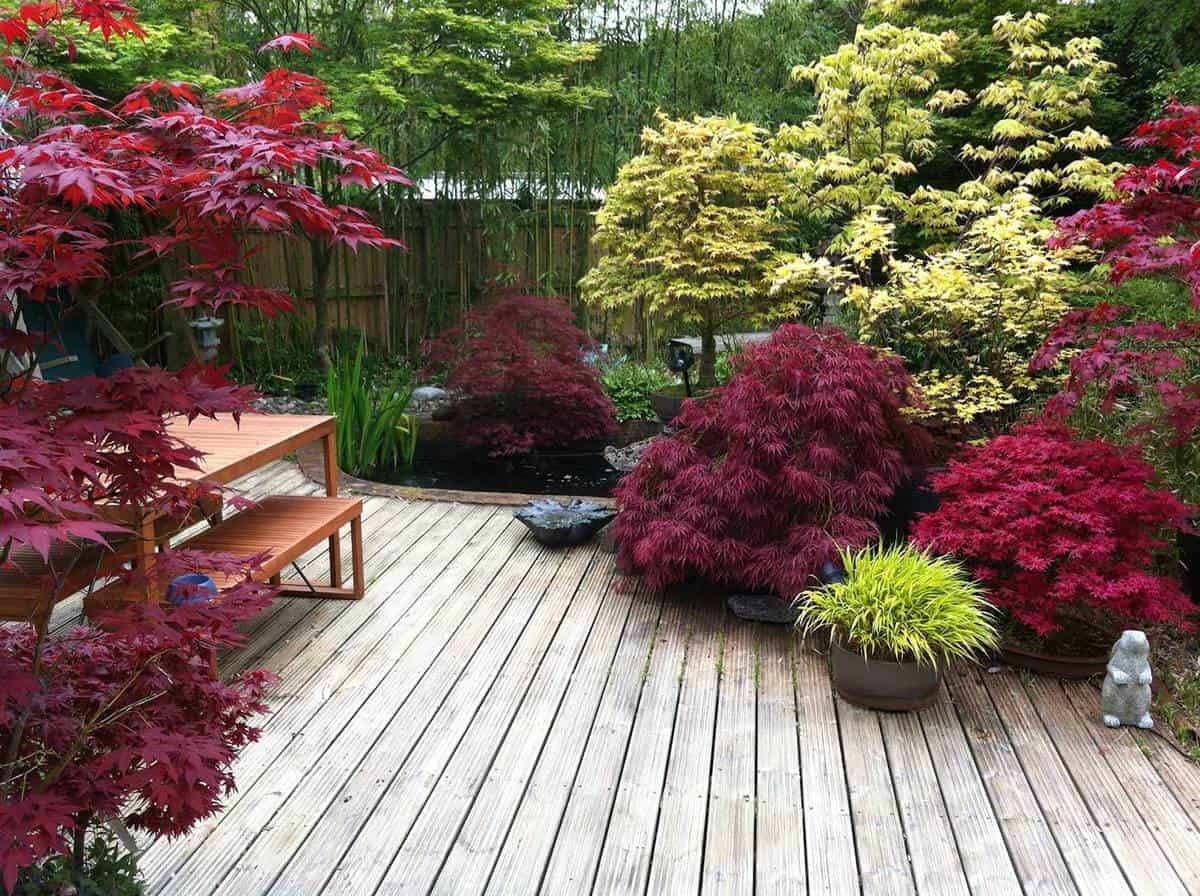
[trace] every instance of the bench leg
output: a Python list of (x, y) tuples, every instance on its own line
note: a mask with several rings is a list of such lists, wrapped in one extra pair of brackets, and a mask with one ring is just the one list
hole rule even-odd
[(329, 538), (329, 573), (331, 586), (340, 587), (342, 584), (342, 568), (341, 545), (339, 535), (336, 533)]
[(355, 596), (361, 598), (365, 593), (362, 527), (361, 517), (357, 516), (350, 520), (351, 532), (353, 591)]
[(362, 528), (361, 516), (350, 519), (352, 568), (352, 587), (345, 587), (339, 579), (335, 581), (331, 572), (331, 585), (322, 585), (312, 584), (303, 580), (282, 579), (277, 575), (271, 577), (271, 583), (279, 589), (279, 596), (312, 598), (356, 600), (365, 596), (365, 579)]

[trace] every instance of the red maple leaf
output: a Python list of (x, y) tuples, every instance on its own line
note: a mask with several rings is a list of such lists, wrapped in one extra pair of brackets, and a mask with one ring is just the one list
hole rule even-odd
[(261, 46), (258, 50), (259, 54), (274, 51), (279, 51), (285, 53), (295, 50), (305, 55), (311, 55), (314, 49), (324, 46), (316, 40), (312, 34), (301, 32), (292, 32), (279, 35)]

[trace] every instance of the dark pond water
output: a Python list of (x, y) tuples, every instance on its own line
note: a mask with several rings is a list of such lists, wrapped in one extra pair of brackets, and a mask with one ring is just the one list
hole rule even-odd
[(590, 451), (541, 453), (514, 459), (495, 459), (483, 457), (469, 457), (448, 453), (436, 453), (436, 447), (419, 451), (411, 469), (383, 471), (373, 476), (376, 480), (400, 485), (455, 490), (505, 492), (575, 496), (609, 496), (621, 474), (611, 468), (600, 452)]

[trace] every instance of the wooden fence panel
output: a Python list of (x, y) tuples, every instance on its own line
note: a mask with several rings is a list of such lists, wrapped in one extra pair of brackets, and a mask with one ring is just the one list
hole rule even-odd
[[(548, 228), (544, 218), (530, 223), (519, 221), (484, 227), (478, 203), (455, 203), (438, 211), (425, 203), (396, 230), (408, 250), (338, 249), (334, 253), (327, 291), (331, 323), (336, 327), (354, 327), (363, 330), (372, 344), (387, 351), (412, 354), (422, 339), (452, 324), (496, 282), (532, 285), (538, 292), (556, 292), (577, 305), (577, 281), (594, 261), (595, 251), (591, 245), (592, 220), (589, 209), (577, 209), (563, 222)], [(298, 299), (297, 311), (311, 317), (312, 267), (308, 244), (302, 241), (266, 236), (256, 238), (246, 277), (256, 285), (285, 289)]]

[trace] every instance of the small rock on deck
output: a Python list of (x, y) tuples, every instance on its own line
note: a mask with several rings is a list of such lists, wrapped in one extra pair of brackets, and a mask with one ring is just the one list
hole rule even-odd
[[(368, 497), (364, 502), (367, 596), (354, 604), (282, 599), (252, 624), (250, 645), (221, 659), (224, 673), (263, 666), (280, 675), (260, 742), (247, 747), (234, 768), (238, 786), (223, 813), (181, 839), (150, 843), (141, 863), (152, 893), (162, 896), (355, 894), (697, 894), (701, 893), (1044, 894), (1200, 893), (1200, 771), (1155, 734), (1107, 730), (1097, 722), (1095, 688), (964, 667), (951, 670), (941, 701), (921, 714), (889, 715), (859, 710), (834, 697), (823, 658), (784, 629), (737, 621), (715, 600), (674, 601), (636, 588), (616, 575), (611, 556), (589, 545), (561, 552), (539, 548), (506, 508)], [(316, 491), (293, 467), (279, 463), (240, 483), (249, 494)], [(327, 556), (319, 549), (306, 559), (307, 571), (320, 576)], [(55, 620), (70, 622), (72, 606), (61, 606)]]

